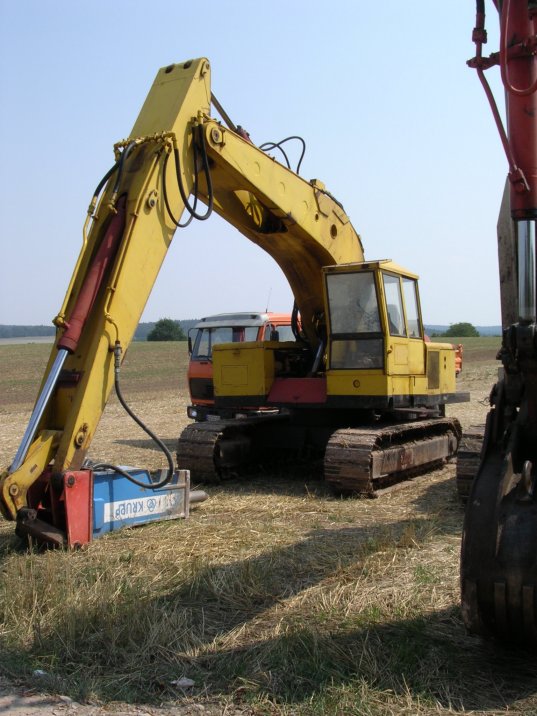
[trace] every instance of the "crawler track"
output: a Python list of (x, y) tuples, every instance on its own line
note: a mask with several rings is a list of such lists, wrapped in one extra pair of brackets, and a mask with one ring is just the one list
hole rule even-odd
[(242, 467), (252, 463), (261, 461), (266, 451), (263, 438), (277, 424), (288, 419), (284, 415), (272, 415), (265, 417), (250, 417), (246, 419), (238, 419), (222, 420), (194, 423), (185, 428), (179, 438), (177, 446), (177, 456), (178, 464), (190, 470), (191, 480), (214, 484), (236, 476)]
[(535, 475), (526, 483), (522, 475), (514, 472), (511, 448), (515, 441), (504, 451), (497, 445), (488, 448), (472, 485), (465, 516), (461, 554), (461, 590), (462, 612), (466, 627), (473, 633), (511, 643), (520, 643), (535, 649), (537, 645), (537, 557), (535, 546), (537, 542), (537, 508), (534, 496)]
[[(438, 464), (455, 455), (461, 435), (460, 425), (456, 419), (435, 418), (410, 422), (324, 431), (326, 439), (315, 441), (315, 448), (324, 447), (324, 470), (325, 478), (334, 492), (341, 494), (359, 494), (372, 496)], [(177, 449), (178, 465), (191, 470), (191, 480), (209, 483), (217, 483), (224, 479), (236, 476), (245, 465), (281, 458), (282, 454), (299, 453), (303, 447), (308, 447), (308, 431), (300, 431), (288, 423), (288, 415), (196, 423), (187, 427), (180, 436)]]
[(343, 494), (359, 494), (372, 496), (402, 481), (455, 455), (461, 435), (461, 429), (457, 419), (431, 419), (377, 427), (341, 429), (334, 432), (327, 443), (324, 464), (325, 478), (335, 492)]

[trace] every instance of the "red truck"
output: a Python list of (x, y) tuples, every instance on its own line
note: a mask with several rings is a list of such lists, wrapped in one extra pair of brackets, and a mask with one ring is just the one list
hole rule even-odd
[(215, 417), (224, 417), (221, 411), (217, 411), (214, 406), (214, 396), (212, 354), (213, 346), (222, 343), (271, 340), (288, 341), (296, 340), (291, 325), (291, 315), (271, 312), (227, 313), (214, 315), (203, 318), (189, 331), (188, 338), (189, 357), (188, 382), (191, 404), (187, 408), (187, 413), (190, 418), (200, 422)]

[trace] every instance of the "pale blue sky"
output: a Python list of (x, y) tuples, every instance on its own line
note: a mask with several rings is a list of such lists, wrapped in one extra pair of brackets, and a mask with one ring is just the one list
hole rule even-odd
[[(254, 142), (277, 141), (293, 133), (303, 136), (308, 146), (300, 175), (320, 179), (343, 204), (363, 242), (367, 259), (390, 258), (419, 274), (424, 317), (427, 323), (449, 323), (467, 320), (479, 325), (500, 323), (495, 226), (507, 167), (487, 104), (475, 73), (464, 64), (473, 53), (471, 34), (475, 17), (474, 0), (453, 0), (449, 3), (347, 0), (274, 0), (270, 3), (148, 0), (0, 0), (0, 133), (2, 142), (0, 236), (0, 323), (49, 323), (60, 307), (81, 244), (81, 230), (88, 203), (97, 182), (113, 162), (113, 143), (128, 135), (159, 66), (207, 55), (212, 64), (213, 91), (235, 122), (247, 128)], [(269, 293), (271, 310), (290, 310), (292, 299), (285, 280), (273, 260), (214, 215), (211, 220), (178, 232), (146, 308), (143, 320), (199, 317), (213, 312), (266, 309)], [(488, 2), (489, 52), (497, 50), (497, 15)], [(496, 89), (499, 85), (495, 70), (490, 71)]]

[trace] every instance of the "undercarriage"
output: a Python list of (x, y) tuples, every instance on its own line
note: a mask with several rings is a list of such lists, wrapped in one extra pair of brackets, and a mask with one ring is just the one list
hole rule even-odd
[(300, 420), (291, 413), (283, 412), (271, 415), (190, 424), (182, 433), (178, 442), (177, 452), (178, 464), (188, 467), (193, 481), (218, 482), (238, 475), (250, 466), (261, 464), (272, 464), (295, 458), (310, 459), (315, 462), (322, 460), (325, 479), (334, 493), (374, 496), (420, 472), (440, 464), (454, 456), (461, 436), (461, 429), (457, 419), (436, 417), (410, 421), (381, 420), (353, 427), (319, 424), (313, 420)]

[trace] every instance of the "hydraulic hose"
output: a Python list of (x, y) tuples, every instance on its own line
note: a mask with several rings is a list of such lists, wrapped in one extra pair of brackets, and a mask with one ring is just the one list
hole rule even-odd
[(303, 138), (294, 134), (278, 142), (267, 142), (261, 145), (259, 148), (264, 151), (269, 151), (273, 149), (279, 149), (285, 159), (288, 168), (291, 169), (289, 158), (281, 145), (291, 140), (298, 140), (302, 145), (302, 150), (295, 172), (298, 176), (306, 149), (306, 144)]
[[(195, 215), (191, 212), (188, 212), (190, 217), (183, 223), (176, 219), (170, 206), (168, 197), (166, 177), (168, 161), (169, 161), (170, 154), (166, 154), (163, 169), (163, 175), (162, 179), (163, 185), (163, 195), (166, 208), (170, 218), (177, 228), (186, 228), (192, 221)], [(197, 207), (197, 203), (198, 199), (197, 195), (198, 183), (198, 174), (196, 170), (194, 177), (194, 184), (193, 191), (194, 197), (193, 210), (195, 211)], [(196, 153), (195, 151), (194, 162), (196, 165)]]
[[(190, 205), (188, 199), (181, 177), (181, 167), (178, 147), (174, 141), (173, 151), (175, 164), (177, 185), (185, 208), (188, 212), (191, 215), (185, 224), (180, 224), (178, 220), (174, 217), (169, 204), (166, 188), (166, 171), (168, 156), (166, 158), (163, 169), (163, 188), (164, 198), (167, 210), (170, 217), (176, 226), (181, 227), (187, 226), (193, 218), (202, 221), (207, 220), (213, 212), (214, 195), (208, 157), (206, 152), (205, 139), (202, 125), (193, 128), (193, 139), (194, 169), (195, 173), (194, 180), (194, 204)], [(197, 168), (198, 150), (197, 141), (199, 141), (201, 152), (202, 167), (206, 178), (208, 199), (207, 210), (205, 214), (198, 214), (196, 210), (197, 206), (198, 171)], [(199, 136), (196, 138), (196, 131)]]
[(534, 93), (537, 89), (537, 77), (524, 88), (515, 87), (510, 80), (508, 68), (508, 42), (509, 38), (508, 31), (508, 23), (511, 12), (511, 0), (504, 0), (504, 4), (501, 11), (500, 51), (500, 70), (503, 84), (507, 92), (518, 97), (525, 97)]
[(131, 142), (122, 153), (120, 157), (101, 179), (94, 192), (88, 210), (88, 214), (92, 217), (96, 206), (98, 198), (102, 190), (112, 175), (117, 171), (119, 172), (114, 184), (111, 203), (114, 204), (118, 193), (122, 176), (125, 161), (137, 142)]
[(168, 468), (167, 473), (164, 479), (157, 483), (150, 483), (138, 480), (129, 473), (118, 466), (107, 463), (100, 463), (91, 465), (93, 470), (102, 469), (112, 470), (121, 475), (139, 487), (156, 490), (166, 486), (172, 479), (175, 469), (172, 455), (162, 440), (159, 439), (131, 409), (126, 402), (121, 391), (119, 377), (120, 373), (122, 349), (120, 343), (117, 341), (114, 349), (114, 384), (116, 394), (120, 403), (128, 414), (158, 446), (165, 456), (168, 463)]
[(486, 95), (500, 138), (509, 166), (509, 176), (512, 183), (515, 181), (521, 181), (527, 185), (525, 177), (520, 175), (520, 171), (513, 153), (509, 138), (503, 124), (501, 116), (494, 96), (491, 88), (484, 74), (484, 59), (482, 55), (483, 45), (486, 41), (487, 37), (485, 27), (485, 5), (484, 0), (476, 0), (476, 22), (472, 37), (476, 47), (476, 57), (466, 63), (471, 67), (476, 69), (478, 77)]
[(123, 173), (124, 169), (125, 162), (129, 155), (136, 145), (136, 141), (131, 141), (126, 147), (122, 153), (120, 158), (118, 162), (119, 167), (116, 179), (114, 185), (111, 200), (111, 206), (115, 205), (120, 186)]

